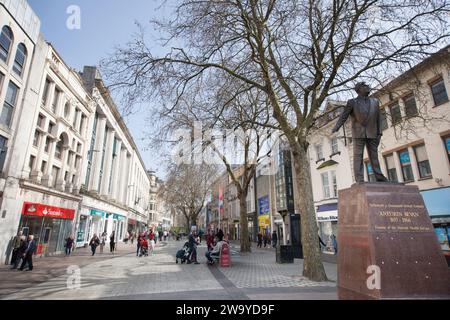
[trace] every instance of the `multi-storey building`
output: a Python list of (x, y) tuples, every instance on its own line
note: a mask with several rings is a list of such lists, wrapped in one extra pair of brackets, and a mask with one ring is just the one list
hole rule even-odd
[(126, 236), (130, 226), (136, 226), (141, 230), (147, 225), (150, 183), (150, 179), (134, 142), (96, 67), (85, 67), (81, 75), (85, 87), (93, 99), (94, 105), (94, 110), (89, 129), (89, 138), (86, 159), (83, 170), (85, 173), (81, 191), (82, 199), (79, 218), (77, 222), (77, 244), (84, 245), (95, 234), (99, 235), (105, 232), (110, 235), (115, 230), (117, 239), (121, 240)]
[(150, 180), (135, 143), (108, 92), (97, 69), (93, 67), (86, 67), (81, 74), (69, 67), (51, 44), (46, 42), (39, 32), (40, 22), (25, 0), (12, 1), (0, 0), (0, 19), (2, 23), (0, 37), (0, 101), (2, 109), (0, 116), (0, 207), (1, 216), (0, 233), (0, 256), (7, 263), (11, 252), (11, 240), (18, 231), (34, 235), (38, 245), (37, 254), (42, 255), (57, 253), (63, 250), (65, 240), (70, 234), (75, 236), (77, 245), (85, 245), (93, 234), (116, 231), (116, 241), (126, 237), (127, 225), (138, 225), (144, 228), (148, 222), (148, 211)]
[[(373, 96), (380, 100), (382, 111), (382, 128), (383, 132), (379, 152), (380, 165), (385, 175), (390, 181), (404, 183), (408, 185), (417, 185), (423, 197), (443, 249), (449, 251), (450, 217), (450, 105), (449, 99), (450, 85), (450, 46), (447, 46), (374, 92)], [(337, 200), (339, 190), (350, 187), (354, 180), (352, 166), (352, 146), (351, 139), (340, 139), (344, 134), (331, 135), (331, 130), (335, 123), (340, 111), (336, 107), (344, 104), (332, 102), (326, 110), (336, 109), (336, 113), (329, 113), (327, 118), (312, 137), (310, 149), (312, 180), (318, 220), (322, 237), (326, 240), (330, 234), (336, 234), (336, 223), (338, 219)], [(366, 151), (364, 161), (366, 181), (374, 181), (373, 173)], [(351, 133), (348, 122), (346, 132)]]

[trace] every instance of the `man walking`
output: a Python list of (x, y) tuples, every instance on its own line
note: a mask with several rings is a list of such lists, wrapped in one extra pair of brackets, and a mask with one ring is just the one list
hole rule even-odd
[(277, 246), (277, 242), (278, 238), (276, 231), (274, 230), (272, 234), (272, 244), (274, 248)]
[(22, 231), (19, 231), (17, 235), (13, 238), (12, 245), (13, 250), (10, 264), (13, 265), (14, 265), (18, 257), (18, 253), (21, 243), (21, 241)]
[(31, 271), (33, 270), (33, 266), (32, 257), (35, 252), (37, 247), (33, 235), (29, 235), (27, 245), (27, 247), (24, 254), (24, 258), (20, 268), (18, 269), (22, 272), (24, 268), (26, 263), (28, 263), (28, 270), (26, 271)]
[(115, 231), (112, 231), (112, 233), (110, 237), (110, 252), (113, 253), (114, 253), (115, 249)]
[(11, 269), (17, 269), (18, 265), (19, 265), (23, 258), (27, 248), (27, 243), (26, 238), (23, 234), (20, 238), (20, 245), (17, 251), (15, 261), (14, 259), (13, 265)]

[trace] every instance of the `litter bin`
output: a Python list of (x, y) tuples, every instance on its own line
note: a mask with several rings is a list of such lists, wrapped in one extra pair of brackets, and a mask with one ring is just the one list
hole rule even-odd
[(294, 258), (293, 249), (291, 245), (281, 245), (276, 247), (276, 262), (279, 263), (294, 263)]

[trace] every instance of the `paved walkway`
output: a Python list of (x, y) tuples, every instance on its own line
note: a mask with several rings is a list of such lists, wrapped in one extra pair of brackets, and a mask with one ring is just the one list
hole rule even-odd
[[(295, 260), (295, 264), (276, 264), (274, 249), (256, 249), (250, 254), (232, 256), (232, 268), (224, 268), (206, 265), (204, 255), (206, 248), (204, 244), (198, 248), (200, 265), (175, 264), (174, 254), (184, 242), (170, 241), (166, 243), (158, 243), (154, 256), (139, 258), (135, 256), (134, 247), (122, 245), (117, 254), (113, 258), (109, 253), (102, 256), (88, 257), (86, 253), (68, 258), (59, 257), (43, 258), (36, 262), (36, 269), (31, 272), (11, 271), (5, 268), (0, 269), (0, 298), (5, 299), (172, 299), (176, 300), (219, 299), (227, 300), (232, 299), (244, 300), (249, 299), (336, 299), (336, 264), (324, 263), (330, 282), (317, 283), (300, 276), (302, 267), (302, 260)], [(67, 274), (67, 268), (71, 264), (79, 267), (81, 278), (80, 288), (68, 288), (68, 280), (73, 276)], [(8, 285), (3, 285), (4, 279), (8, 279)]]

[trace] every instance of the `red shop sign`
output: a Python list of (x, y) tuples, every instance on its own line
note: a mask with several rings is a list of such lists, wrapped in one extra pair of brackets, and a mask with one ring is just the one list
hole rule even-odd
[(23, 210), (22, 214), (28, 216), (39, 216), (44, 217), (74, 220), (75, 210), (50, 206), (42, 204), (32, 203), (24, 203)]

